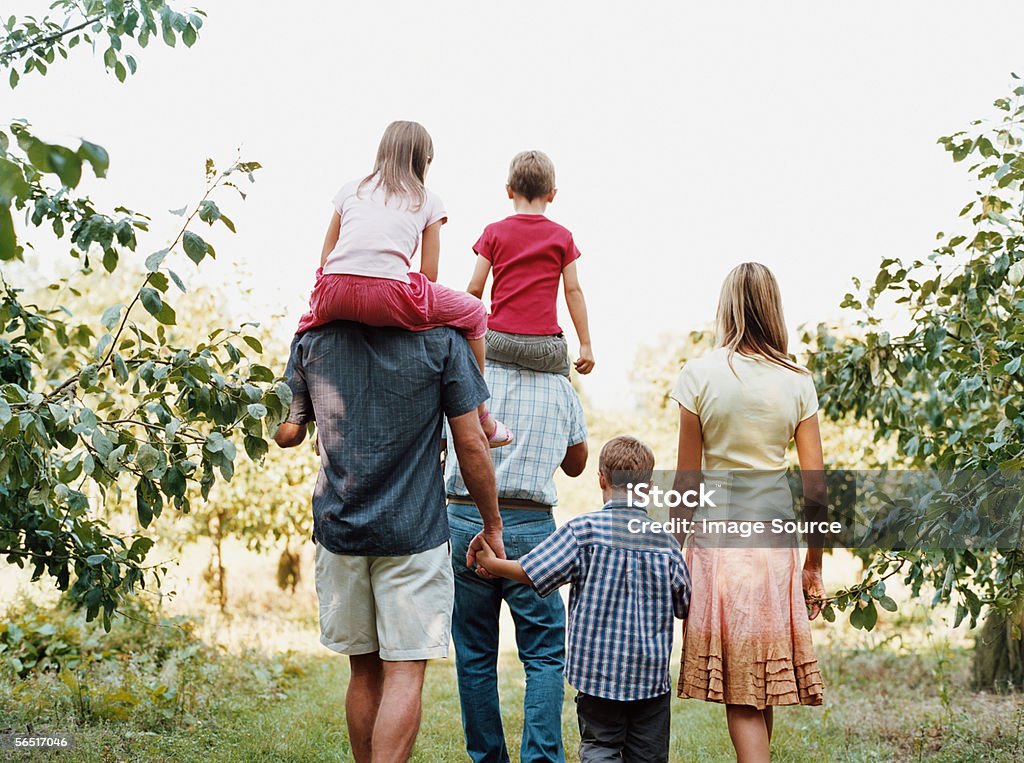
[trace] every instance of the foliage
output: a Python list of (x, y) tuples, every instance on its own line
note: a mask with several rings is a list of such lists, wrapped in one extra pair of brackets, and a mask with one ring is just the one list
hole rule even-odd
[[(216, 254), (199, 232), (201, 225), (235, 227), (217, 203), (226, 189), (241, 193), (235, 178), (251, 178), (260, 165), (237, 160), (221, 172), (208, 160), (205, 193), (194, 204), (173, 212), (183, 219), (171, 243), (148, 254), (139, 283), (117, 303), (107, 306), (98, 321), (81, 321), (63, 305), (49, 310), (24, 301), (23, 293), (4, 276), (0, 280), (0, 553), (10, 562), (32, 566), (34, 579), (46, 574), (84, 606), (89, 620), (101, 614), (106, 628), (121, 598), (146, 582), (145, 558), (154, 541), (144, 531), (167, 504), (187, 513), (196, 494), (205, 499), (218, 479), (231, 480), (239, 444), (256, 460), (267, 451), (267, 441), (288, 410), (291, 392), (268, 368), (249, 361), (245, 354), (262, 350), (252, 332), (211, 325), (200, 343), (173, 343), (167, 329), (177, 324), (171, 286), (184, 293), (184, 281), (170, 265), (187, 258), (197, 265)], [(44, 141), (32, 134), (26, 121), (15, 121), (0, 130), (0, 260), (24, 260), (30, 244), (14, 227), (14, 213), (24, 214), (28, 229), (48, 226), (81, 265), (80, 280), (93, 276), (93, 261), (99, 258), (106, 273), (114, 273), (122, 258), (134, 254), (151, 218), (120, 205), (104, 213), (79, 189), (84, 165), (98, 178), (104, 178), (109, 161), (106, 150), (84, 139), (76, 150)], [(62, 21), (9, 21), (0, 59), (10, 69), (16, 60), (34, 61), (61, 50), (75, 23), (70, 15)], [(145, 41), (152, 13), (170, 13), (165, 3), (57, 3), (53, 7), (66, 13), (83, 8), (113, 41), (118, 34)], [(94, 509), (110, 495), (133, 497), (138, 527), (125, 534), (114, 532)], [(65, 287), (74, 295), (81, 294), (74, 282)], [(44, 75), (46, 68), (34, 63), (30, 69)], [(132, 12), (142, 20), (131, 26)], [(186, 35), (172, 18), (171, 27)]]
[[(1024, 148), (1024, 86), (1016, 84), (1010, 97), (994, 101), (1000, 117), (992, 122), (976, 121), (970, 134), (961, 131), (938, 141), (956, 162), (972, 161), (969, 170), (978, 185), (975, 196), (960, 212), (962, 232), (938, 234), (939, 246), (925, 259), (885, 258), (866, 293), (847, 294), (841, 306), (857, 316), (858, 336), (838, 338), (825, 325), (807, 339), (817, 345), (809, 363), (816, 374), (824, 412), (835, 421), (852, 416), (873, 426), (877, 439), (896, 439), (902, 460), (914, 467), (944, 470), (955, 480), (967, 473), (988, 474), (995, 470), (1019, 470), (1024, 463), (1024, 329), (1020, 322), (1024, 298), (1019, 288), (1024, 276)], [(973, 627), (984, 605), (1008, 610), (1024, 591), (1024, 555), (1019, 548), (989, 549), (918, 547), (911, 543), (906, 550), (880, 554), (861, 586), (839, 593), (835, 603), (841, 608), (853, 606), (851, 622), (869, 630), (876, 620), (875, 603), (884, 597), (884, 579), (900, 573), (916, 597), (927, 583), (934, 587), (934, 603), (954, 601), (957, 625), (967, 617)], [(947, 510), (939, 511), (934, 502), (893, 502), (892, 507), (901, 527), (920, 528), (928, 524), (947, 539), (967, 535), (992, 517), (992, 510), (1005, 511), (1002, 501), (1013, 501), (1012, 510), (1019, 510), (1018, 500), (993, 477), (949, 511), (949, 495), (942, 496)], [(879, 312), (890, 306), (904, 311), (910, 328), (894, 335), (884, 328)]]
[(274, 697), (280, 695), (283, 686), (302, 672), (287, 653), (272, 658), (228, 655), (198, 638), (196, 618), (163, 616), (156, 607), (134, 598), (127, 601), (108, 633), (87, 622), (83, 612), (73, 610), (66, 601), (51, 609), (25, 604), (7, 613), (7, 621), (0, 626), (0, 682), (7, 674), (19, 677), (12, 691), (19, 705), (43, 715), (64, 709), (79, 724), (103, 721), (143, 723), (147, 730), (195, 725), (199, 716), (211, 714), (227, 688)]
[(196, 42), (205, 14), (197, 9), (186, 14), (177, 12), (164, 0), (55, 0), (50, 9), (59, 13), (57, 17), (19, 19), (12, 15), (3, 25), (4, 35), (0, 49), (0, 65), (9, 70), (9, 87), (15, 88), (23, 76), (34, 72), (45, 75), (58, 56), (67, 60), (70, 51), (81, 44), (97, 49), (107, 45), (103, 53), (104, 67), (123, 83), (130, 72), (134, 74), (139, 66), (136, 57), (124, 51), (127, 40), (133, 40), (144, 49), (150, 40), (159, 35), (167, 46), (174, 47), (179, 39), (188, 48)]

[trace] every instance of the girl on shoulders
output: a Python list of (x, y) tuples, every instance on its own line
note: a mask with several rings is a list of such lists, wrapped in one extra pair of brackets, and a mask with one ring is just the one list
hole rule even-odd
[[(482, 302), (474, 296), (433, 282), (437, 279), (440, 245), (440, 227), (448, 219), (441, 199), (425, 187), (425, 178), (433, 157), (433, 145), (429, 133), (417, 122), (397, 121), (388, 125), (380, 142), (373, 172), (367, 177), (345, 184), (334, 198), (334, 209), (327, 232), (308, 312), (300, 320), (298, 333), (337, 320), (350, 320), (374, 326), (392, 326), (418, 331), (445, 325), (459, 330), (465, 335), (483, 372), (488, 315)], [(491, 417), (485, 405), (479, 406), (480, 421), (492, 448), (511, 443), (513, 435), (505, 425)], [(411, 259), (420, 248), (420, 270), (411, 270)]]

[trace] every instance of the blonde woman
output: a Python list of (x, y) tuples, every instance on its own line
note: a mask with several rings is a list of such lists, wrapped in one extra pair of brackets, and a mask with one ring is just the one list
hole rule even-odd
[[(817, 417), (817, 397), (809, 372), (790, 361), (778, 282), (768, 268), (758, 263), (744, 263), (729, 273), (723, 285), (717, 315), (717, 349), (685, 364), (671, 395), (681, 406), (677, 481), (698, 480), (716, 473), (731, 485), (730, 501), (765, 515), (765, 504), (792, 508), (792, 498), (785, 475), (785, 451), (794, 440), (804, 480), (805, 499), (813, 506), (824, 506), (823, 456)], [(689, 617), (684, 626), (683, 656), (677, 695), (726, 704), (729, 731), (739, 763), (768, 762), (775, 705), (820, 705), (823, 697), (823, 683), (812, 648), (809, 621), (818, 615), (816, 601), (823, 597), (821, 548), (808, 548), (801, 570), (799, 549), (793, 539), (771, 542), (764, 537), (736, 543), (695, 534), (687, 539), (687, 558), (694, 587)]]

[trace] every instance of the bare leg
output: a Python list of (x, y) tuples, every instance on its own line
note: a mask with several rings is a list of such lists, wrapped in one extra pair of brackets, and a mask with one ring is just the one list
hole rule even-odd
[(346, 696), (346, 718), (353, 758), (357, 763), (369, 763), (372, 759), (372, 737), (381, 701), (383, 686), (383, 665), (378, 652), (369, 654), (350, 656), (351, 675)]
[[(485, 369), (486, 346), (484, 337), (477, 339), (467, 339), (481, 372), (484, 373)], [(478, 413), (480, 417), (484, 433), (490, 439), (496, 430), (497, 424), (493, 417), (487, 417), (488, 409), (486, 404), (481, 404), (478, 408)]]
[(408, 760), (419, 729), (421, 714), (422, 692), (426, 661), (385, 661), (383, 665), (383, 692), (373, 733), (373, 763), (403, 763)]
[(739, 705), (726, 705), (727, 719), (731, 739), (736, 751), (737, 763), (769, 763), (770, 759), (768, 730), (763, 712), (751, 706)]
[(773, 730), (773, 708), (769, 706), (762, 711), (764, 718), (768, 736), (769, 742), (771, 741)]

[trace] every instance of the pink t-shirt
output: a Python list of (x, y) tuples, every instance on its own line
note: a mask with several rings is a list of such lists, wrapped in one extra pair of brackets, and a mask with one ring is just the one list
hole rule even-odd
[(580, 256), (570, 231), (541, 214), (517, 214), (487, 226), (474, 246), (474, 251), (491, 263), (493, 278), (488, 327), (496, 331), (532, 335), (551, 335), (561, 333), (557, 318), (557, 295), (562, 270)]
[(383, 187), (374, 189), (374, 179), (360, 189), (361, 180), (356, 180), (344, 185), (333, 199), (334, 207), (342, 218), (338, 241), (324, 263), (323, 273), (367, 276), (409, 282), (408, 274), (412, 259), (419, 245), (422, 231), (435, 222), (448, 220), (443, 203), (438, 196), (427, 189), (424, 203), (417, 210), (406, 198), (392, 197), (386, 200)]

